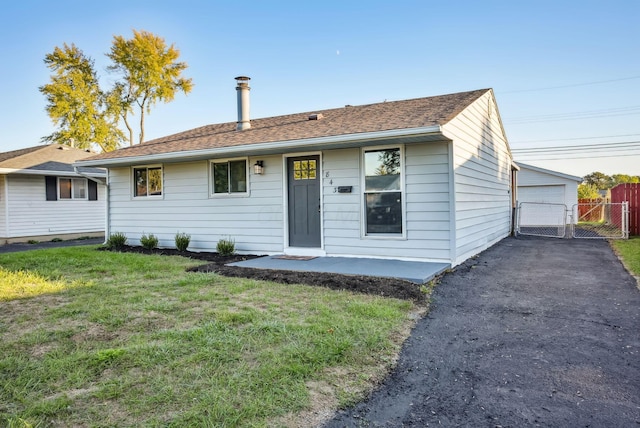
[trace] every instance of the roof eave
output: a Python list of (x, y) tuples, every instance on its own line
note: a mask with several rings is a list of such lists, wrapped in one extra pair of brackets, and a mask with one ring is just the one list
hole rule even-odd
[(164, 162), (169, 161), (194, 161), (219, 156), (232, 156), (250, 152), (253, 155), (261, 155), (273, 153), (279, 153), (292, 150), (305, 150), (311, 148), (317, 149), (322, 148), (326, 149), (362, 145), (367, 142), (376, 143), (386, 140), (396, 140), (406, 138), (414, 139), (429, 135), (439, 135), (446, 139), (442, 134), (440, 125), (433, 126), (382, 131), (313, 138), (250, 144), (199, 150), (184, 151), (106, 159), (87, 160), (74, 162), (74, 165), (81, 167), (113, 167)]
[(99, 178), (106, 177), (106, 171), (103, 173), (85, 173), (82, 175), (76, 173), (72, 171), (65, 171), (45, 170), (29, 169), (7, 168), (0, 168), (0, 173), (5, 175), (10, 174), (32, 175), (51, 176), (70, 176), (81, 177), (86, 175)]
[(538, 172), (556, 176), (562, 178), (578, 182), (583, 182), (583, 177), (575, 176), (556, 171), (538, 167), (520, 162), (516, 162), (519, 166), (528, 169)]

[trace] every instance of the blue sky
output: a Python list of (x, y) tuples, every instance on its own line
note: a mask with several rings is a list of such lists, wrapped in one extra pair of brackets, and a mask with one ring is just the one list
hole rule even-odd
[[(170, 104), (157, 105), (147, 119), (145, 130), (148, 140), (203, 125), (236, 120), (235, 75), (251, 76), (251, 114), (252, 118), (393, 100), (398, 100), (493, 87), (504, 124), (516, 161), (582, 176), (594, 171), (640, 175), (640, 1), (460, 1), (456, 2), (408, 1), (258, 1), (230, 2), (208, 1), (125, 1), (95, 2), (61, 0), (56, 2), (24, 0), (3, 6), (0, 22), (0, 40), (4, 49), (0, 78), (2, 101), (0, 120), (0, 152), (38, 145), (42, 137), (55, 131), (45, 111), (45, 100), (37, 87), (49, 82), (49, 73), (42, 60), (56, 46), (73, 43), (93, 58), (102, 82), (109, 83), (106, 56), (114, 35), (132, 36), (132, 29), (151, 31), (176, 46), (189, 67), (184, 75), (193, 78), (194, 89), (188, 96), (180, 95)], [(553, 148), (557, 151), (523, 152), (517, 150)]]

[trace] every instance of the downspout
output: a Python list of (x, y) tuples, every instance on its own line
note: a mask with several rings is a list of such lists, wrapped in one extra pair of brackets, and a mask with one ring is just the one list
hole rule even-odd
[(109, 216), (109, 208), (110, 204), (109, 189), (109, 169), (106, 170), (106, 174), (105, 181), (89, 176), (79, 171), (78, 167), (74, 165), (73, 168), (75, 173), (81, 176), (97, 183), (105, 186), (105, 238), (104, 236), (105, 242), (102, 244), (106, 244), (109, 236), (109, 223), (110, 225)]

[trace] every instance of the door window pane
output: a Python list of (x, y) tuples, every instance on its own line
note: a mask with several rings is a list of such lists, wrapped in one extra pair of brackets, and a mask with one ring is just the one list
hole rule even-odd
[(311, 180), (316, 179), (317, 175), (317, 164), (316, 160), (304, 160), (300, 161), (293, 161), (293, 174), (294, 180)]

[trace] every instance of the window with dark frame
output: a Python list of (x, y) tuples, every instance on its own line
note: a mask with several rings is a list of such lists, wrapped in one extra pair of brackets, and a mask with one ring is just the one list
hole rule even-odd
[(81, 201), (85, 200), (94, 201), (98, 200), (98, 195), (97, 184), (95, 181), (83, 178), (58, 177), (52, 176), (45, 176), (46, 201), (67, 200), (77, 200)]
[(161, 196), (163, 187), (162, 178), (162, 166), (155, 166), (153, 167), (142, 167), (133, 169), (134, 187), (134, 197)]
[(248, 177), (247, 173), (248, 169), (247, 163), (247, 159), (239, 159), (241, 160), (211, 161), (211, 168), (212, 186), (213, 194), (223, 194), (248, 193)]
[(366, 150), (363, 155), (364, 173), (364, 182), (365, 231), (367, 235), (384, 234), (392, 234), (397, 235), (403, 233), (403, 216), (401, 166), (401, 153), (400, 148), (386, 148), (384, 149)]

